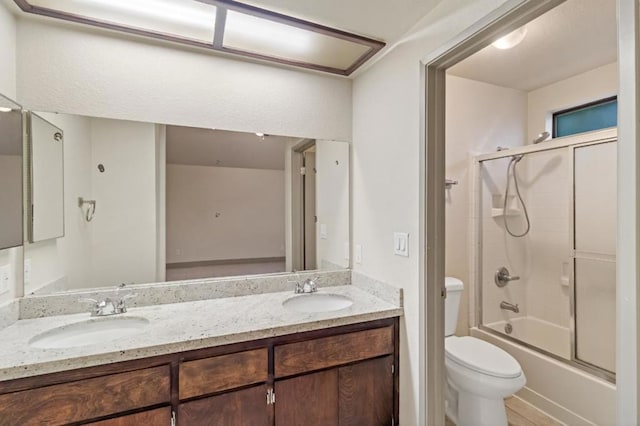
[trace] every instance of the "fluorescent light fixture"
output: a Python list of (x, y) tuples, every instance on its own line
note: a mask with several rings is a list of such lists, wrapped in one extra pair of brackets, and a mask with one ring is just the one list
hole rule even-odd
[(229, 0), (13, 0), (24, 12), (108, 29), (242, 56), (342, 75), (349, 75), (385, 46), (384, 42), (339, 30), (251, 5)]
[(203, 41), (211, 42), (213, 38), (216, 18), (216, 7), (208, 4), (196, 1), (156, 0), (66, 0), (62, 2), (58, 0), (30, 0), (31, 5), (43, 7), (106, 22), (170, 34)]
[(370, 47), (350, 40), (284, 23), (274, 21), (267, 18), (236, 11), (228, 10), (226, 20), (223, 47), (237, 51), (246, 52), (303, 63), (314, 64), (331, 68), (340, 69), (348, 68), (369, 51)]
[(0, 112), (9, 112), (13, 111), (13, 109), (8, 107), (0, 107)]
[(225, 40), (230, 39), (236, 39), (251, 41), (254, 43), (267, 41), (271, 45), (283, 47), (288, 51), (294, 53), (307, 51), (311, 46), (311, 32), (302, 29), (242, 13), (228, 11), (225, 29)]
[(527, 33), (527, 28), (523, 26), (514, 31), (507, 35), (499, 39), (491, 44), (495, 47), (503, 50), (512, 48), (522, 42), (525, 37)]

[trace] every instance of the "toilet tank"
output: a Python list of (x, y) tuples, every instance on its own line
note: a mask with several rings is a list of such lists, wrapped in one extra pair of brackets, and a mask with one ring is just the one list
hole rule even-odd
[(446, 291), (445, 308), (445, 336), (450, 336), (454, 334), (456, 330), (461, 297), (464, 286), (462, 281), (453, 277), (445, 277), (445, 287)]

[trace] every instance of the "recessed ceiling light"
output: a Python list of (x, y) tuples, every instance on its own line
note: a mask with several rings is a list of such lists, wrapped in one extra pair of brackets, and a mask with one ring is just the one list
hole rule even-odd
[(10, 112), (14, 109), (7, 107), (0, 107), (0, 112)]
[(499, 49), (508, 49), (512, 48), (522, 42), (525, 37), (527, 33), (527, 27), (522, 27), (503, 37), (492, 43), (493, 46)]
[(255, 133), (255, 135), (259, 137), (263, 137), (265, 136), (264, 133)]

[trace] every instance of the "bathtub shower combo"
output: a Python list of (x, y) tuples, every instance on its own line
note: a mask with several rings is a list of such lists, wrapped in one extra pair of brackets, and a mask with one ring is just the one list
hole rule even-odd
[(610, 129), (547, 141), (549, 134), (542, 134), (530, 145), (478, 156), (474, 160), (476, 175), (476, 188), (474, 192), (474, 237), (475, 317), (478, 329), (586, 371), (610, 382), (615, 382), (616, 184), (616, 129)]

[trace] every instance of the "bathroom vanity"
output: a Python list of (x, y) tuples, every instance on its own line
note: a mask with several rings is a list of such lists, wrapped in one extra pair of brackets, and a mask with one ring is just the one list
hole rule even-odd
[(340, 424), (382, 425), (392, 424), (397, 415), (397, 319), (381, 320), (230, 345), (111, 364), (0, 383), (0, 424), (63, 424), (79, 422), (100, 425), (169, 424), (174, 414), (178, 425), (199, 425), (204, 424), (289, 425), (305, 423), (312, 419), (323, 425)]
[[(255, 294), (133, 307), (125, 314), (102, 318), (90, 318), (88, 313), (47, 316), (20, 320), (0, 331), (0, 339), (8, 342), (0, 351), (0, 425), (63, 424), (130, 425), (299, 425), (394, 425), (398, 418), (398, 359), (399, 319), (402, 309), (355, 285), (335, 285), (322, 288), (315, 295), (294, 295), (292, 291)], [(81, 346), (76, 343), (46, 347), (39, 336), (77, 326), (128, 321), (143, 318), (149, 323), (142, 332), (128, 337)], [(289, 309), (292, 299), (335, 296), (354, 303), (350, 306), (326, 312), (305, 312), (298, 302)], [(54, 305), (53, 299), (67, 296), (49, 296), (48, 303)], [(26, 304), (21, 309), (27, 316), (30, 309)]]

